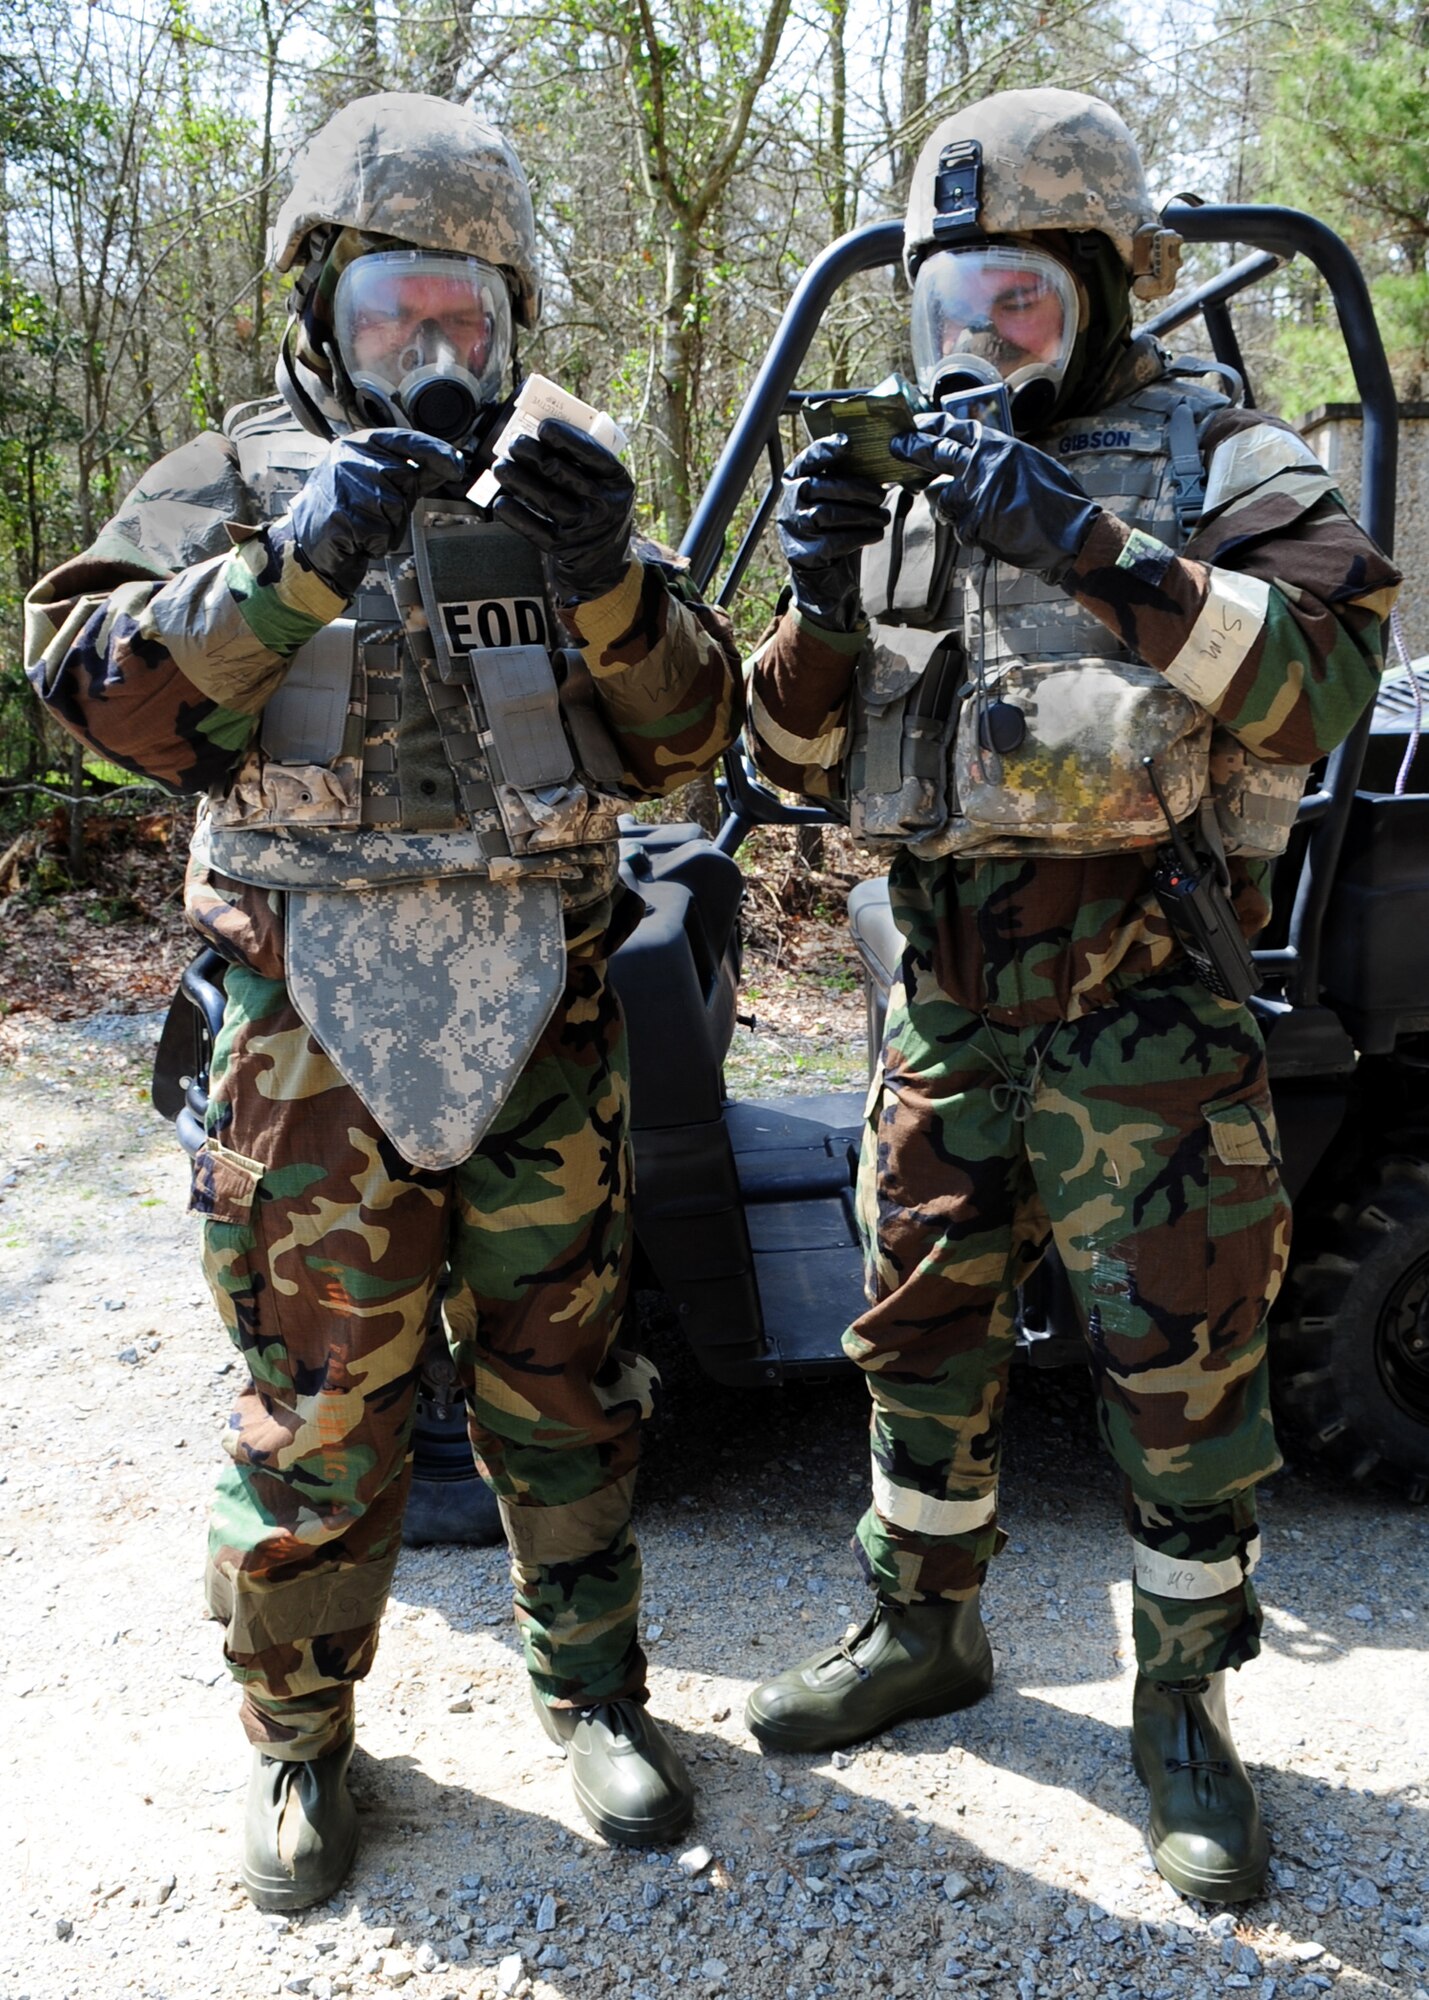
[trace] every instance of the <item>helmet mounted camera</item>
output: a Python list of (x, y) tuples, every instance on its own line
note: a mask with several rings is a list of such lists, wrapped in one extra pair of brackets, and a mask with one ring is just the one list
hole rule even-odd
[(943, 148), (938, 159), (934, 183), (933, 237), (938, 246), (969, 241), (979, 235), (982, 198), (982, 144), (976, 139), (955, 140)]

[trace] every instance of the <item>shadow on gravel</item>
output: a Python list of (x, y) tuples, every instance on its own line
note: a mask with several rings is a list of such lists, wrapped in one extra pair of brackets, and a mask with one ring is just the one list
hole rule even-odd
[[(1132, 1832), (1111, 1842), (1122, 1856), (1137, 1849), (1146, 1798), (1130, 1767), (1125, 1545), (1117, 1473), (1099, 1445), (1091, 1386), (1082, 1372), (1015, 1370), (1005, 1436), (1003, 1493), (1010, 1546), (994, 1567), (986, 1598), (999, 1679), (988, 1700), (960, 1716), (901, 1725), (878, 1740), (875, 1791), (822, 1759), (763, 1753), (739, 1728), (739, 1688), (821, 1647), (862, 1614), (867, 1597), (846, 1543), (867, 1496), (867, 1394), (855, 1374), (767, 1393), (721, 1389), (657, 1325), (649, 1341), (666, 1386), (647, 1440), (636, 1512), (647, 1552), (646, 1624), (658, 1626), (656, 1711), (697, 1778), (702, 1810), (691, 1835), (718, 1856), (704, 1889), (682, 1878), (670, 1855), (634, 1856), (588, 1841), (607, 1979), (622, 1957), (650, 1980), (667, 1946), (662, 1913), (673, 1899), (681, 1924), (706, 1911), (748, 1911), (803, 1995), (819, 1975), (819, 1941), (826, 1936), (844, 1981), (853, 1976), (848, 1950), (946, 1987), (946, 1963), (981, 1971), (1037, 1941), (1057, 1951), (1096, 1931), (1100, 1976), (1134, 1977), (1191, 1963), (1219, 1986), (1236, 1940), (1229, 1931), (1177, 1941), (1173, 1911), (1199, 1919), (1152, 1878), (1111, 1900), (1142, 1914), (1108, 1914), (1106, 1893), (1049, 1848), (1046, 1871), (992, 1853), (997, 1828), (977, 1806), (1013, 1779), (1040, 1789), (1029, 1811), (1117, 1819)], [(1266, 1972), (1288, 1977), (1281, 1993), (1313, 1993), (1304, 1960), (1280, 1955), (1331, 1926), (1344, 1971), (1383, 1983), (1382, 1948), (1392, 1905), (1422, 1907), (1424, 1887), (1384, 1876), (1392, 1850), (1429, 1852), (1420, 1760), (1385, 1718), (1385, 1758), (1373, 1789), (1326, 1777), (1325, 1741), (1308, 1737), (1301, 1771), (1279, 1735), (1276, 1763), (1257, 1758), (1257, 1668), (1236, 1681), (1240, 1736), (1273, 1836), (1276, 1871), (1266, 1898), (1234, 1914), (1256, 1933)], [(1305, 1714), (1325, 1718), (1313, 1673), (1363, 1649), (1420, 1650), (1429, 1618), (1424, 1536), (1429, 1517), (1388, 1495), (1335, 1489), (1291, 1468), (1261, 1488), (1268, 1555), (1258, 1576), (1268, 1611), (1264, 1647), (1304, 1670)], [(459, 1631), (505, 1622), (505, 1557), (498, 1551), (431, 1551), (403, 1561), (402, 1597), (440, 1609)], [(478, 1771), (463, 1774), (474, 1790), (437, 1786), (395, 1762), (374, 1773), (373, 1858), (399, 1853), (397, 1824), (487, 1814)], [(877, 1846), (881, 1862), (929, 1876), (892, 1906), (901, 1936), (921, 1921), (934, 1939), (910, 1955), (879, 1928), (876, 1876), (842, 1870), (843, 1856)], [(473, 1870), (497, 1869), (508, 1844), (561, 1840), (554, 1821), (501, 1811), (472, 1837)], [(733, 1710), (720, 1730), (699, 1728), (697, 1692), (670, 1699), (671, 1676), (680, 1691), (715, 1685)], [(752, 1967), (732, 1992), (784, 1997), (786, 1971)], [(572, 1956), (570, 1983), (549, 1974), (558, 1994), (598, 1991), (599, 1975)], [(971, 1885), (953, 1909), (938, 1885), (954, 1870)], [(792, 1956), (786, 1926), (808, 1875), (823, 1885), (800, 1903)], [(561, 1926), (592, 1921), (582, 1890)], [(654, 1881), (662, 1899), (652, 1917), (639, 1885)], [(941, 1770), (936, 1796), (919, 1780)], [(609, 1936), (610, 1910), (627, 1928)], [(543, 1755), (533, 1723), (529, 1755)], [(807, 1931), (811, 1911), (830, 1928)]]
[[(1151, 1976), (1153, 1958), (1166, 1970), (1189, 1953), (1203, 1972), (1224, 1973), (1234, 1934), (1167, 1930), (1164, 1915), (1150, 1933), (1131, 1916), (1118, 1919), (1086, 1892), (987, 1856), (957, 1816), (963, 1807), (893, 1809), (846, 1787), (826, 1760), (765, 1753), (672, 1723), (669, 1736), (698, 1779), (700, 1810), (687, 1842), (705, 1841), (718, 1858), (694, 1877), (683, 1872), (672, 1850), (628, 1850), (568, 1831), (558, 1820), (483, 1797), (479, 1764), (457, 1782), (437, 1783), (405, 1754), (378, 1761), (359, 1752), (352, 1771), (363, 1839), (354, 1876), (336, 1902), (297, 1921), (319, 1926), (353, 1902), (361, 1907), (355, 1936), (369, 1935), (378, 1949), (436, 1938), (444, 1958), (464, 1930), (471, 1966), (495, 1966), (511, 1951), (541, 1970), (555, 1995), (608, 1991), (610, 1978), (652, 1980), (672, 1951), (690, 1972), (688, 1930), (708, 1915), (724, 1928), (740, 1922), (742, 1958), (733, 1990), (749, 1995), (805, 1993), (821, 1973), (823, 1944), (875, 1967), (884, 1961), (920, 1982), (957, 1983), (969, 1968), (990, 1974), (1033, 1942), (1056, 1949), (1093, 1924), (1102, 1974)], [(959, 1749), (959, 1793), (975, 1799), (981, 1766), (993, 1764), (1066, 1789), (1140, 1829), (1144, 1796), (1129, 1770), (1125, 1734), (1003, 1684), (974, 1712), (890, 1731), (887, 1745), (908, 1755)], [(1253, 1767), (1272, 1828), (1280, 1873), (1302, 1860), (1285, 1830), (1326, 1816), (1326, 1787), (1275, 1768)], [(1340, 1793), (1331, 1802), (1352, 1856), (1370, 1801)], [(1297, 1931), (1315, 1932), (1319, 1912), (1313, 1898), (1279, 1933), (1285, 1947)], [(1426, 1815), (1417, 1809), (1401, 1819), (1395, 1836), (1409, 1846), (1423, 1835)], [(1346, 1955), (1345, 1972), (1383, 1976), (1367, 1943), (1360, 1964)], [(457, 1860), (436, 1863), (437, 1833), (456, 1836)], [(1235, 1911), (1236, 1925), (1259, 1921), (1269, 1897)], [(533, 1766), (547, 1753), (532, 1721), (529, 1748)], [(960, 1876), (964, 1885), (952, 1911), (942, 1883)], [(879, 1918), (891, 1895), (897, 1922), (890, 1930)], [(783, 1823), (769, 1822), (774, 1783)], [(1196, 1905), (1175, 1905), (1193, 1925)], [(1365, 1913), (1341, 1907), (1351, 1924)]]
[[(767, 1392), (731, 1390), (709, 1381), (669, 1320), (647, 1310), (642, 1324), (664, 1386), (644, 1452), (638, 1506), (645, 1511), (675, 1502), (721, 1524), (752, 1520), (830, 1539), (824, 1554), (831, 1565), (842, 1555), (868, 1497), (868, 1395), (856, 1372)], [(1340, 1483), (1291, 1463), (1258, 1489), (1266, 1552), (1255, 1579), (1269, 1614), (1262, 1645), (1306, 1662), (1336, 1659), (1359, 1648), (1424, 1650), (1429, 1643), (1429, 1508), (1414, 1506), (1390, 1490)], [(989, 1584), (990, 1618), (1019, 1561), (1037, 1568), (1044, 1537), (1073, 1538), (1108, 1588), (1129, 1576), (1119, 1473), (1101, 1444), (1090, 1377), (1082, 1367), (1046, 1370), (1015, 1363), (1004, 1427), (1001, 1505), (1011, 1547), (994, 1564)], [(845, 1556), (850, 1591), (864, 1589)], [(1068, 1679), (1088, 1677), (1069, 1660)]]

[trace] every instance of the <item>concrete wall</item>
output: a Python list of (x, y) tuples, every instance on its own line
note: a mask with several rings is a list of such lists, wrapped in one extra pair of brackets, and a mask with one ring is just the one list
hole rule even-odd
[[(1395, 556), (1407, 579), (1398, 602), (1405, 642), (1412, 659), (1429, 655), (1429, 403), (1409, 403), (1400, 405)], [(1359, 404), (1330, 404), (1313, 411), (1298, 427), (1322, 463), (1334, 475), (1352, 511), (1358, 510), (1362, 459), (1362, 430)]]

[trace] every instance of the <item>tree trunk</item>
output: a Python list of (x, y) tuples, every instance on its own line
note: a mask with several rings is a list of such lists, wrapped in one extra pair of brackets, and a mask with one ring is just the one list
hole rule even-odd
[[(847, 155), (847, 32), (848, 0), (829, 0), (829, 42), (830, 76), (827, 197), (832, 235), (836, 240), (854, 224), (856, 203), (852, 198)], [(852, 339), (849, 329), (828, 331), (829, 381), (839, 387), (849, 382)]]
[(693, 322), (699, 278), (697, 255), (684, 222), (673, 217), (667, 225), (666, 265), (659, 372), (660, 420), (655, 429), (655, 488), (662, 535), (673, 546), (682, 538), (690, 516), (692, 477), (690, 416), (694, 363), (699, 336)]
[(355, 15), (357, 29), (356, 68), (370, 92), (381, 92), (385, 87), (376, 8), (371, 0), (360, 0)]
[(831, 83), (829, 105), (829, 144), (830, 166), (829, 207), (834, 237), (842, 236), (851, 225), (846, 149), (847, 107), (847, 78), (846, 39), (848, 0), (829, 0), (830, 25), (829, 36)]
[(718, 830), (722, 816), (721, 804), (713, 773), (706, 773), (691, 781), (677, 795), (678, 808), (686, 816), (697, 823), (706, 834), (712, 838)]
[(822, 826), (805, 824), (797, 829), (797, 851), (799, 859), (810, 872), (820, 872), (824, 869), (826, 857), (825, 830)]
[(69, 764), (70, 796), (68, 824), (67, 859), (71, 881), (77, 885), (83, 881), (86, 873), (84, 841), (84, 803), (81, 795), (84, 772), (84, 746), (77, 739), (71, 743)]
[(260, 397), (271, 390), (272, 356), (268, 353), (266, 243), (271, 212), (271, 186), (274, 164), (274, 128), (276, 77), (281, 31), (273, 25), (270, 0), (260, 0), (260, 18), (264, 51), (264, 96), (258, 194), (255, 202), (252, 227), (253, 265), (256, 274), (248, 353), (248, 394)]
[(899, 207), (905, 202), (913, 167), (924, 136), (920, 125), (927, 106), (931, 9), (930, 0), (907, 0), (900, 84), (900, 139), (896, 157), (894, 196)]

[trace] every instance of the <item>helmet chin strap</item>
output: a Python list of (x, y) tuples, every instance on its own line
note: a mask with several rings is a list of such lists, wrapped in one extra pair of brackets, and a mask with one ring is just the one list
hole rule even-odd
[(293, 351), (298, 321), (294, 318), (289, 320), (281, 343), (275, 368), (275, 385), (280, 395), (302, 427), (311, 434), (331, 443), (338, 433), (314, 391), (318, 391), (326, 401), (329, 393), (313, 372)]

